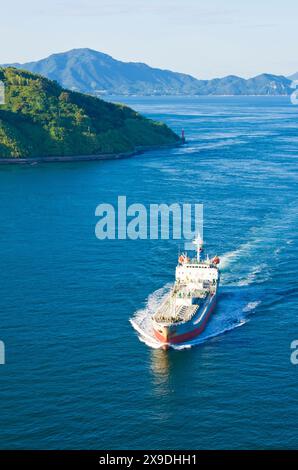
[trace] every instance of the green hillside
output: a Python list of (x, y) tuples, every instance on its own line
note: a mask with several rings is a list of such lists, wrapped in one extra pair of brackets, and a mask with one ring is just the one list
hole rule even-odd
[(63, 89), (60, 85), (39, 75), (10, 67), (4, 69), (0, 67), (0, 79), (5, 83), (5, 104), (0, 106), (0, 158), (91, 155), (128, 152), (133, 151), (139, 147), (170, 145), (180, 142), (179, 137), (164, 124), (149, 120), (124, 105), (117, 105), (109, 103), (91, 96)]

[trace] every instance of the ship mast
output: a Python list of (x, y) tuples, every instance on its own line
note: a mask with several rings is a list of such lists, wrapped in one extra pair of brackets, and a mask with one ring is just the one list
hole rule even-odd
[(199, 235), (194, 239), (193, 243), (196, 247), (197, 255), (197, 261), (200, 262), (201, 260), (201, 254), (203, 251), (203, 241), (200, 237)]

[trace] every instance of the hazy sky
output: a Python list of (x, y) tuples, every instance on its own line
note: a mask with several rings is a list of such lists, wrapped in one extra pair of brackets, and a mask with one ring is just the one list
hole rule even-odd
[(154, 66), (192, 74), (199, 78), (209, 78), (231, 74), (241, 75), (247, 77), (266, 72), (285, 75), (298, 71), (298, 0), (292, 0), (136, 0), (8, 0), (1, 2), (1, 19), (0, 36), (1, 44), (0, 63), (21, 62), (39, 59), (53, 53), (81, 47), (87, 47), (107, 53), (118, 59), (126, 61), (142, 61)]

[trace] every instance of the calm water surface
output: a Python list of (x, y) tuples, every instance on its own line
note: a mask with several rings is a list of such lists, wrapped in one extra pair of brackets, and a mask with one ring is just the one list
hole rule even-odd
[[(0, 338), (6, 344), (6, 365), (0, 367), (1, 448), (183, 449), (298, 448), (298, 367), (290, 363), (290, 343), (298, 337), (297, 296), (297, 203), (298, 109), (285, 98), (132, 98), (125, 101), (146, 115), (166, 122), (176, 130), (185, 129), (188, 141), (184, 148), (151, 152), (134, 158), (116, 161), (0, 167), (1, 227)], [(140, 341), (129, 320), (152, 310), (172, 283), (178, 247), (175, 241), (98, 241), (95, 236), (95, 207), (102, 202), (116, 203), (118, 195), (127, 195), (128, 203), (199, 202), (204, 203), (205, 235), (208, 251), (222, 256), (222, 283), (218, 307), (199, 345), (185, 350), (166, 352), (150, 348)]]

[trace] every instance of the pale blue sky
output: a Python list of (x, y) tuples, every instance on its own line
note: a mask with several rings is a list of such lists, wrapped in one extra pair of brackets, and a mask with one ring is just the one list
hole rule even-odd
[(288, 74), (298, 71), (298, 0), (205, 0), (31, 0), (7, 0), (1, 7), (1, 19), (0, 38), (1, 42), (0, 63), (19, 62), (39, 59), (53, 53), (81, 47), (87, 47), (107, 53), (118, 59), (126, 61), (142, 61), (154, 66), (192, 74), (199, 78), (209, 78), (233, 74), (249, 77), (264, 72), (279, 74)]

